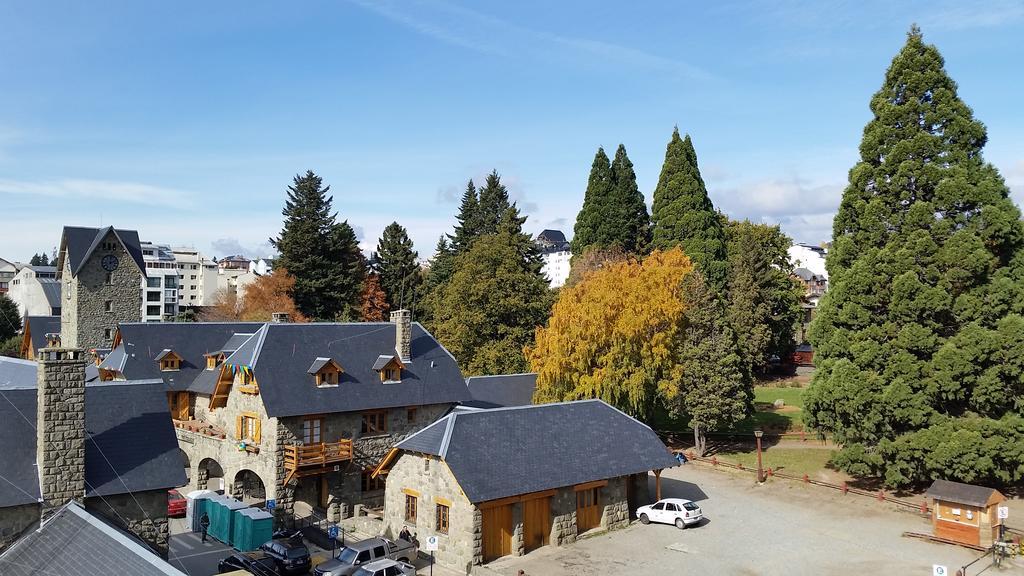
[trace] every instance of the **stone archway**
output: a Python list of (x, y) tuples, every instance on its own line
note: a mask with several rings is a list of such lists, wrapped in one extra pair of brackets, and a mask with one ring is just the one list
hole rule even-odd
[(232, 496), (244, 503), (258, 507), (262, 507), (265, 503), (266, 499), (266, 488), (262, 479), (253, 471), (246, 469), (242, 469), (235, 476), (232, 485)]
[(192, 478), (191, 467), (190, 460), (187, 453), (182, 449), (179, 448), (179, 453), (185, 473), (187, 481), (191, 484)]
[(204, 458), (198, 465), (196, 484), (197, 489), (207, 489), (215, 491), (222, 491), (226, 489), (224, 478), (224, 472), (222, 466), (215, 460), (211, 458)]

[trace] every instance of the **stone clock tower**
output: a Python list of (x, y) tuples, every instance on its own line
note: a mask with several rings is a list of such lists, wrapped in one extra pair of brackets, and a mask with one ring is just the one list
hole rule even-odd
[(64, 227), (57, 265), (57, 276), (61, 283), (61, 347), (81, 349), (109, 348), (118, 323), (141, 321), (142, 283), (145, 277), (145, 269), (137, 232), (128, 230), (117, 230), (112, 227), (98, 228)]

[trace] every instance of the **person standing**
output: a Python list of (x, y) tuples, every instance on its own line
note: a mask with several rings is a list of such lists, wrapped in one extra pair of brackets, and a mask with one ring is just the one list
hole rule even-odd
[(205, 511), (200, 519), (200, 524), (202, 536), (202, 543), (206, 543), (208, 531), (210, 524), (210, 519), (207, 513)]

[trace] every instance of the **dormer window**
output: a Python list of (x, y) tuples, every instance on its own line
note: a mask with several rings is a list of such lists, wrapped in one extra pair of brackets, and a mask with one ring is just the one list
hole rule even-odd
[(225, 359), (225, 355), (219, 352), (217, 353), (212, 353), (206, 355), (207, 362), (206, 369), (211, 370), (218, 368), (222, 364)]
[(164, 349), (156, 358), (161, 371), (175, 371), (180, 369), (181, 357), (170, 349)]
[(306, 372), (313, 375), (316, 386), (320, 387), (337, 386), (340, 380), (340, 374), (343, 373), (343, 369), (337, 362), (330, 358), (317, 357)]
[(393, 355), (380, 355), (373, 365), (373, 370), (379, 372), (382, 382), (391, 383), (396, 383), (401, 381), (401, 377), (404, 366), (398, 357)]

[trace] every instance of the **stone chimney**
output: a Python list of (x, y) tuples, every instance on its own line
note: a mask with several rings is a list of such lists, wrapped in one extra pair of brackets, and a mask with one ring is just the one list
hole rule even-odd
[(286, 312), (273, 312), (272, 315), (272, 323), (290, 323), (291, 319), (290, 314)]
[(39, 474), (42, 504), (41, 519), (45, 520), (57, 509), (73, 499), (82, 502), (85, 495), (85, 370), (87, 359), (84, 350), (53, 347), (39, 349), (37, 378), (36, 451), (37, 470)]
[(396, 351), (402, 361), (407, 363), (411, 358), (411, 311), (407, 309), (399, 309), (391, 312), (390, 316), (391, 322), (396, 325)]

